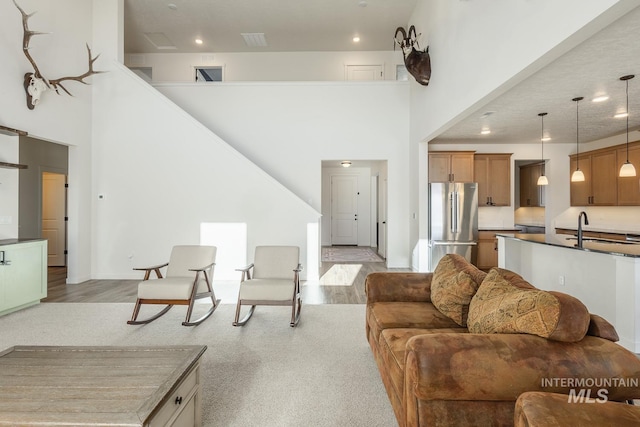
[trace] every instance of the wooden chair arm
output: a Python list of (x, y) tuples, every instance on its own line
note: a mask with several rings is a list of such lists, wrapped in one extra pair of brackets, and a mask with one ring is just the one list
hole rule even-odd
[(163, 277), (160, 271), (160, 268), (166, 267), (169, 263), (167, 262), (163, 264), (150, 267), (137, 268), (133, 268), (133, 270), (140, 271), (145, 271), (145, 274), (143, 280), (148, 280), (150, 276), (151, 271), (155, 271), (157, 278), (161, 279)]
[(242, 268), (237, 269), (234, 271), (247, 272), (252, 268), (254, 267), (254, 264), (252, 263)]
[(160, 265), (148, 267), (145, 267), (133, 268), (133, 270), (138, 270), (142, 271), (149, 270), (151, 271), (157, 269), (168, 266), (169, 263), (167, 262), (165, 263)]
[(207, 270), (214, 265), (215, 265), (215, 262), (213, 262), (203, 267), (194, 269), (189, 269), (189, 271), (200, 272)]
[(254, 267), (254, 263), (252, 263), (242, 268), (235, 270), (242, 272), (241, 281), (242, 282), (246, 280), (251, 280), (251, 275), (250, 270)]

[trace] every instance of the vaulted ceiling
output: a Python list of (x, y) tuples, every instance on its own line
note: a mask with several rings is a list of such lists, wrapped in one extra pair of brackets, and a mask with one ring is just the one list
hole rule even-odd
[[(407, 27), (417, 0), (125, 0), (125, 53), (242, 52), (347, 51), (352, 50), (377, 51), (393, 49), (393, 34), (397, 26)], [(584, 143), (625, 132), (626, 119), (613, 119), (614, 114), (626, 109), (625, 83), (619, 80), (622, 75), (637, 74), (636, 78), (629, 81), (629, 123), (632, 130), (640, 126), (640, 46), (635, 35), (640, 34), (640, 6), (538, 72), (457, 122), (432, 142), (439, 143), (531, 143), (540, 141), (541, 127), (539, 113), (545, 112), (545, 132), (551, 139), (550, 143), (574, 142), (576, 138), (576, 106), (572, 99), (579, 96), (585, 97), (580, 103), (580, 141)], [(250, 47), (246, 43), (241, 33), (263, 33), (268, 46)], [(594, 103), (591, 99), (604, 93), (610, 97), (606, 102)], [(170, 45), (159, 50), (150, 40)], [(480, 135), (483, 128), (490, 128), (491, 134)], [(360, 43), (352, 42), (354, 36), (360, 36)], [(203, 41), (202, 45), (194, 44), (197, 37)], [(640, 139), (636, 131), (630, 139)], [(434, 72), (432, 82), (438, 79)]]

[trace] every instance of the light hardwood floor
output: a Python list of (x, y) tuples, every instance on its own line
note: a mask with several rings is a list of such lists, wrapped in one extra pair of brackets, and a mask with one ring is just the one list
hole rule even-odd
[[(406, 269), (387, 269), (385, 262), (342, 262), (338, 263), (322, 262), (320, 266), (319, 276), (333, 275), (341, 277), (348, 275), (353, 278), (353, 284), (346, 286), (324, 285), (319, 281), (302, 282), (302, 296), (304, 304), (362, 304), (366, 302), (364, 283), (367, 274), (377, 271), (411, 271)], [(136, 298), (138, 280), (92, 280), (77, 284), (66, 284), (66, 267), (51, 267), (48, 271), (49, 276), (48, 285), (48, 296), (41, 302), (70, 302), (133, 303)], [(214, 276), (213, 287), (217, 297), (222, 299), (224, 303), (236, 303), (238, 282), (230, 281), (217, 281)]]

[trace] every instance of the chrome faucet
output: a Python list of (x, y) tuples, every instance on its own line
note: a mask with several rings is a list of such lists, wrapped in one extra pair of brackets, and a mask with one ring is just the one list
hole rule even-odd
[(584, 223), (585, 225), (589, 225), (589, 223), (587, 215), (585, 211), (581, 211), (579, 214), (578, 219), (577, 241), (577, 247), (582, 249), (583, 245), (583, 238), (582, 221), (582, 217), (584, 217)]

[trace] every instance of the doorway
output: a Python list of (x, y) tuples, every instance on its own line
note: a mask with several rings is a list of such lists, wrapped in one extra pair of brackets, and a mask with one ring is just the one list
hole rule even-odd
[(341, 160), (323, 160), (322, 165), (322, 193), (321, 208), (322, 213), (320, 234), (322, 247), (342, 245), (369, 247), (385, 259), (387, 252), (386, 247), (387, 237), (386, 233), (387, 191), (387, 160), (366, 160), (350, 161), (350, 167), (344, 167)]
[(46, 172), (42, 172), (42, 228), (41, 237), (48, 240), (48, 267), (66, 267), (66, 175), (58, 173)]

